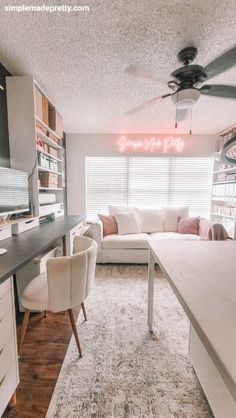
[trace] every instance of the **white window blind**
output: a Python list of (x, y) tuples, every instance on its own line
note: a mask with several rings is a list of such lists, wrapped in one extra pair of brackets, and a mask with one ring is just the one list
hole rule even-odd
[(213, 159), (210, 157), (87, 157), (86, 162), (86, 196), (87, 214), (91, 216), (101, 213), (107, 213), (107, 204), (135, 206), (150, 208), (160, 207), (163, 205), (169, 205), (173, 206), (186, 205), (190, 206), (190, 215), (209, 216), (210, 208), (212, 177), (212, 169)]
[(107, 212), (107, 205), (110, 204), (126, 206), (127, 204), (127, 158), (117, 157), (87, 157), (86, 162), (86, 192), (87, 214), (90, 215), (94, 215), (99, 213), (103, 214)]

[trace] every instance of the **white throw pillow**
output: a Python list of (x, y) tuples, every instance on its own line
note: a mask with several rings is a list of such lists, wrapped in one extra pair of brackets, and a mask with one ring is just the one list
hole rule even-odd
[(117, 213), (129, 212), (133, 212), (135, 211), (135, 207), (121, 206), (108, 205), (108, 213), (109, 215), (113, 215), (113, 216)]
[(167, 232), (177, 232), (178, 230), (178, 217), (188, 217), (189, 213), (189, 209), (188, 205), (183, 207), (163, 207), (164, 215), (164, 231)]
[(141, 233), (141, 230), (138, 221), (137, 216), (135, 212), (122, 212), (118, 213), (114, 214), (117, 224), (118, 228), (118, 233), (119, 235), (132, 234), (136, 234)]
[(163, 210), (161, 209), (136, 209), (136, 211), (141, 231), (141, 232), (145, 233), (164, 232), (163, 215)]

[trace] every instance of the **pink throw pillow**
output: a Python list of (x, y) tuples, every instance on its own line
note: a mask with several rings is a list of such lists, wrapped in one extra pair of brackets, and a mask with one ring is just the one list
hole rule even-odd
[(178, 232), (182, 234), (190, 234), (199, 235), (199, 227), (200, 217), (178, 217)]
[(112, 215), (102, 215), (98, 214), (99, 219), (102, 221), (103, 225), (103, 237), (113, 234), (118, 234), (118, 229), (116, 221), (114, 216)]

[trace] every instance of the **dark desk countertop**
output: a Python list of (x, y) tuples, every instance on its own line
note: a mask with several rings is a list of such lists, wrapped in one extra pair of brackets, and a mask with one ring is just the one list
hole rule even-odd
[(0, 241), (0, 248), (5, 248), (8, 252), (0, 256), (0, 284), (18, 270), (38, 255), (44, 251), (66, 234), (79, 223), (85, 219), (85, 216), (81, 215), (79, 216), (66, 216), (40, 224), (40, 226), (16, 236)]

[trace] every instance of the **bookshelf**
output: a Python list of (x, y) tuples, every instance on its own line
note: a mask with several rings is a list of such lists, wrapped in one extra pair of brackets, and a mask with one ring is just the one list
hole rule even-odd
[(215, 222), (223, 224), (231, 238), (236, 239), (236, 165), (230, 163), (223, 157), (223, 148), (228, 148), (227, 145), (229, 141), (233, 141), (227, 153), (229, 158), (236, 158), (236, 140), (232, 140), (236, 135), (236, 125), (233, 125), (216, 136), (214, 159), (213, 184), (212, 190), (211, 213), (211, 220)]
[(9, 122), (9, 139), (11, 159), (11, 167), (19, 170), (28, 171), (29, 179), (29, 189), (30, 201), (33, 205), (34, 216), (46, 216), (55, 213), (63, 214), (64, 204), (65, 170), (63, 140), (63, 122), (53, 102), (46, 94), (36, 81), (30, 76), (15, 76), (7, 78), (8, 124)]

